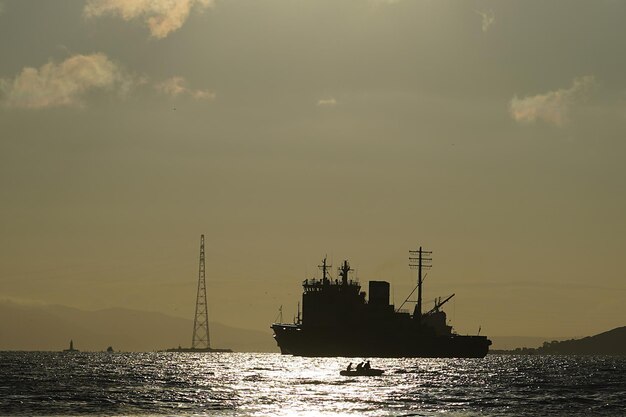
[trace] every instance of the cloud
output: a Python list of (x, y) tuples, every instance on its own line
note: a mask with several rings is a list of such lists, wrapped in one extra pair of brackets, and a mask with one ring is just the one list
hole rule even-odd
[(317, 105), (319, 107), (332, 107), (336, 105), (337, 103), (336, 99), (331, 97), (330, 98), (318, 100)]
[(574, 79), (572, 86), (568, 89), (561, 89), (534, 96), (530, 96), (520, 99), (514, 96), (510, 103), (510, 114), (516, 121), (521, 122), (532, 123), (539, 119), (557, 126), (562, 126), (567, 122), (570, 109), (578, 102), (585, 100), (590, 90), (596, 85), (594, 76), (585, 76)]
[(178, 76), (174, 76), (160, 83), (156, 84), (155, 88), (161, 93), (172, 97), (176, 97), (182, 95), (188, 95), (199, 100), (203, 99), (206, 100), (210, 100), (215, 98), (215, 93), (208, 90), (195, 90), (188, 88), (186, 80), (182, 77)]
[(83, 12), (86, 17), (99, 17), (105, 15), (112, 15), (121, 17), (125, 21), (136, 19), (143, 19), (149, 28), (152, 37), (160, 39), (167, 37), (170, 33), (181, 28), (189, 16), (192, 9), (201, 10), (205, 9), (213, 5), (216, 0), (89, 0), (84, 8)]
[(35, 109), (64, 106), (82, 106), (82, 99), (89, 91), (115, 88), (119, 91), (123, 92), (129, 88), (132, 83), (131, 79), (123, 74), (120, 68), (105, 55), (101, 53), (87, 55), (75, 55), (58, 64), (51, 61), (39, 68), (26, 67), (13, 79), (0, 78), (0, 98), (5, 106), (11, 107)]
[(487, 32), (491, 26), (495, 23), (495, 14), (492, 10), (480, 11), (476, 10), (475, 12), (482, 17), (482, 30), (483, 32)]

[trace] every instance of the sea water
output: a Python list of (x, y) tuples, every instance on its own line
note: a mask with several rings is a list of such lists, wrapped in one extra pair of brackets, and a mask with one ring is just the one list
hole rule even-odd
[[(130, 416), (159, 415), (202, 416), (420, 416), (443, 415), (476, 416), (626, 416), (626, 357), (553, 356), (512, 356), (490, 355), (483, 359), (452, 359), (306, 358), (268, 354), (236, 353), (109, 353), (0, 352), (0, 415), (36, 416), (41, 415)], [(338, 374), (348, 363), (370, 359), (373, 367), (385, 369), (381, 377), (345, 377)]]

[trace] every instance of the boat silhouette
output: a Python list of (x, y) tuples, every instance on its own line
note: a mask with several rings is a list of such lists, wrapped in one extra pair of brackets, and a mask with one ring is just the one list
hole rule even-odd
[(415, 256), (410, 258), (418, 268), (417, 300), (413, 315), (389, 304), (389, 283), (385, 281), (369, 281), (369, 299), (358, 282), (349, 278), (351, 269), (346, 259), (339, 269), (339, 279), (331, 279), (329, 272), (330, 267), (325, 258), (320, 266), (322, 279), (308, 279), (303, 282), (302, 313), (293, 324), (277, 322), (271, 325), (275, 339), (282, 354), (301, 356), (387, 357), (449, 357), (482, 358), (487, 354), (491, 341), (483, 335), (457, 335), (448, 324), (446, 314), (441, 308), (454, 294), (443, 300), (436, 300), (434, 308), (422, 313), (422, 270), (428, 267), (430, 253), (421, 249), (410, 253)]

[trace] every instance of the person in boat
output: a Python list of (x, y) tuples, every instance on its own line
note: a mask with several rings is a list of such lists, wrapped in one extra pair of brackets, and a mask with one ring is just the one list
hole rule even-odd
[(367, 360), (363, 367), (365, 371), (366, 370), (367, 371), (371, 369), (370, 363), (369, 359), (368, 362)]
[(363, 370), (364, 364), (365, 363), (361, 362), (356, 366), (356, 371), (358, 372)]
[(346, 369), (347, 372), (348, 370), (348, 372), (352, 370), (352, 362), (350, 362)]

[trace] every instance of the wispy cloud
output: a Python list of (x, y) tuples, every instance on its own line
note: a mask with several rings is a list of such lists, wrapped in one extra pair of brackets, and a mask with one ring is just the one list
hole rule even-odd
[(205, 9), (213, 5), (216, 0), (88, 0), (84, 10), (85, 17), (98, 17), (106, 15), (118, 16), (127, 21), (135, 19), (142, 19), (147, 25), (150, 31), (152, 37), (160, 39), (166, 37), (172, 32), (180, 29), (188, 18), (192, 9), (201, 10)]
[(160, 83), (156, 84), (155, 88), (161, 93), (173, 97), (184, 95), (187, 95), (199, 100), (203, 99), (208, 100), (214, 99), (216, 95), (214, 92), (207, 90), (190, 89), (187, 85), (187, 81), (182, 77), (178, 76), (174, 76)]
[(596, 85), (594, 76), (585, 76), (574, 79), (572, 86), (567, 89), (561, 89), (534, 96), (530, 96), (520, 99), (515, 95), (511, 101), (509, 108), (511, 116), (518, 122), (532, 123), (539, 119), (557, 126), (562, 126), (567, 122), (570, 109), (577, 103), (586, 99), (590, 90)]
[(487, 32), (491, 26), (495, 23), (495, 13), (491, 10), (482, 11), (476, 10), (475, 12), (482, 17), (482, 30), (483, 32)]
[(0, 99), (5, 106), (11, 107), (35, 109), (64, 106), (83, 106), (82, 100), (86, 94), (93, 90), (112, 89), (123, 91), (132, 84), (131, 78), (123, 74), (119, 66), (102, 53), (87, 55), (75, 55), (60, 63), (50, 62), (39, 68), (25, 67), (14, 79), (0, 78)]
[(317, 105), (319, 107), (332, 107), (337, 105), (337, 102), (335, 98), (331, 97), (329, 98), (327, 98), (318, 100)]

